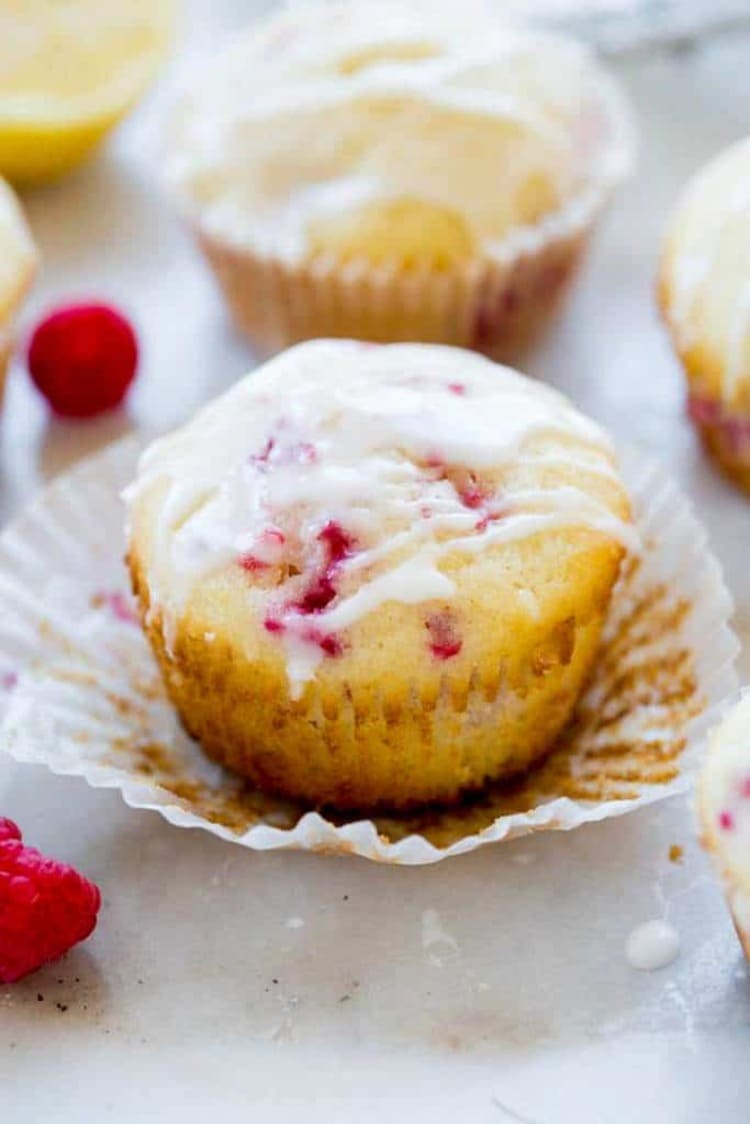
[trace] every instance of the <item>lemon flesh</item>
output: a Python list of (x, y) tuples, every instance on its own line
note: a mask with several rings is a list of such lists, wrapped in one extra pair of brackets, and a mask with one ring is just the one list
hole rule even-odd
[(174, 0), (4, 0), (0, 9), (0, 173), (16, 184), (36, 183), (54, 179), (77, 166), (140, 96), (152, 78), (169, 45), (174, 21)]

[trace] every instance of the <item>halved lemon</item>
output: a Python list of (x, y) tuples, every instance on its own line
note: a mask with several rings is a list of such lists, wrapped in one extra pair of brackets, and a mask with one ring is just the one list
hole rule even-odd
[(148, 85), (167, 50), (174, 28), (175, 0), (2, 0), (0, 7), (0, 173), (16, 184), (39, 183), (58, 177), (82, 162), (113, 125), (130, 109)]

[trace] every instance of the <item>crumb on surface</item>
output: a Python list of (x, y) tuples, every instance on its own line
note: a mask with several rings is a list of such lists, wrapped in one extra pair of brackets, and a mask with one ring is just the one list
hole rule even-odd
[(668, 853), (669, 861), (673, 863), (679, 863), (682, 861), (684, 854), (684, 848), (680, 845), (674, 843), (670, 845)]

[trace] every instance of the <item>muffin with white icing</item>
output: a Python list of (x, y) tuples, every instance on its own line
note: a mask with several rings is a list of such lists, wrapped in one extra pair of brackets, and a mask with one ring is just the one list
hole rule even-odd
[(710, 853), (722, 882), (738, 934), (746, 954), (750, 959), (750, 691), (729, 712), (711, 735), (707, 754), (698, 785), (698, 810), (703, 844)]
[(750, 492), (750, 138), (721, 153), (689, 183), (671, 219), (662, 257), (659, 290), (661, 307), (674, 345), (684, 367), (688, 384), (688, 409), (708, 451), (728, 475), (745, 490)]
[(338, 807), (402, 806), (455, 799), (464, 791), (526, 769), (547, 752), (571, 714), (596, 656), (602, 624), (624, 551), (633, 538), (629, 505), (607, 437), (558, 393), (474, 354), (434, 345), (375, 345), (344, 341), (314, 341), (291, 349), (239, 383), (184, 428), (156, 442), (145, 454), (129, 492), (129, 564), (145, 627), (182, 721), (210, 755), (266, 790)]
[(36, 269), (37, 255), (35, 247), (20, 206), (13, 192), (4, 180), (0, 179), (0, 395), (3, 388), (13, 344), (13, 332), (15, 319), (31, 284)]
[(167, 174), (179, 204), (214, 267), (236, 323), (261, 349), (272, 350), (309, 337), (343, 336), (382, 341), (415, 340), (453, 344), (505, 355), (515, 352), (548, 319), (573, 272), (596, 216), (631, 162), (630, 116), (617, 89), (581, 45), (558, 37), (510, 28), (490, 9), (468, 15), (452, 6), (357, 2), (313, 5), (277, 15), (241, 36), (196, 74), (173, 119)]

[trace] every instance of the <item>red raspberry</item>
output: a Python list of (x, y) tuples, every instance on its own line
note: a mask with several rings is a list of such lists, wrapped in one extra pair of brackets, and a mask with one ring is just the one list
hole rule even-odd
[(20, 841), (22, 837), (20, 830), (12, 820), (6, 818), (0, 817), (0, 843), (10, 839), (16, 839)]
[(18, 829), (12, 821), (0, 818), (0, 983), (14, 982), (44, 964), (61, 956), (93, 931), (101, 901), (99, 889), (71, 867), (41, 855), (37, 850), (24, 846)]
[(35, 384), (59, 415), (78, 418), (91, 417), (120, 405), (135, 375), (138, 359), (138, 344), (133, 328), (119, 312), (105, 304), (67, 305), (54, 310), (37, 325), (30, 339), (27, 358), (30, 374)]

